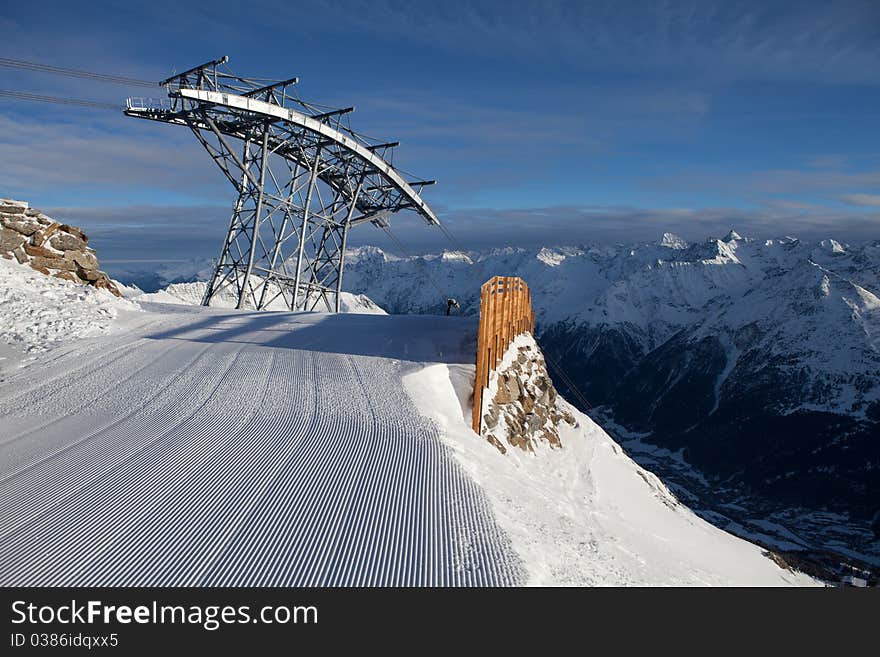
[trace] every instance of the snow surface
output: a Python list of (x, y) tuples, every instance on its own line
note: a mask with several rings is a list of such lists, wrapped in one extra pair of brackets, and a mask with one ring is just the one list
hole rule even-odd
[[(178, 283), (171, 284), (154, 293), (137, 293), (132, 296), (140, 301), (192, 305), (201, 305), (207, 285), (203, 280), (194, 282)], [(364, 294), (354, 294), (343, 291), (340, 296), (340, 311), (346, 313), (373, 314), (388, 314)], [(235, 308), (238, 300), (231, 288), (226, 288), (212, 300), (212, 307), (227, 308)], [(268, 310), (286, 310), (283, 299), (279, 298), (269, 305)]]
[(371, 314), (262, 313), (144, 304), (153, 322), (130, 332), (84, 342), (80, 349), (41, 367), (24, 369), (0, 387), (0, 578), (5, 585), (403, 585), (511, 585), (524, 581), (523, 565), (489, 510), (486, 496), (461, 469), (431, 422), (420, 415), (400, 385), (401, 372), (422, 361), (439, 362), (473, 339), (472, 322), (453, 317), (443, 327), (433, 318), (396, 318)]
[[(467, 424), (476, 325), (471, 318), (240, 311), (156, 303), (138, 296), (141, 310), (110, 295), (5, 266), (3, 297), (1, 321), (45, 348), (64, 338), (64, 345), (0, 381), (0, 585), (257, 585), (812, 584), (809, 578), (780, 569), (756, 547), (705, 524), (679, 503), (654, 476), (635, 465), (601, 429), (578, 411), (579, 429), (562, 429), (563, 449), (503, 455), (471, 432)], [(42, 329), (41, 322), (57, 313), (64, 328)]]
[(541, 442), (534, 455), (513, 448), (503, 455), (487, 441), (479, 440), (469, 427), (462, 409), (470, 392), (472, 367), (435, 363), (412, 373), (403, 381), (420, 410), (438, 424), (442, 439), (451, 447), (460, 465), (487, 494), (497, 521), (507, 531), (528, 572), (528, 585), (666, 585), (681, 586), (711, 585), (738, 586), (813, 585), (817, 582), (803, 574), (780, 569), (759, 547), (712, 526), (680, 503), (656, 476), (635, 464), (596, 423), (560, 398), (560, 402), (578, 419), (579, 427), (559, 426), (563, 449), (553, 449)]
[(140, 311), (136, 304), (116, 297), (108, 291), (47, 276), (18, 263), (0, 258), (0, 342), (4, 346), (0, 350), (0, 370), (11, 369), (28, 356), (44, 352), (63, 344), (69, 344), (85, 337), (107, 334), (119, 329), (120, 323), (115, 320), (124, 314)]

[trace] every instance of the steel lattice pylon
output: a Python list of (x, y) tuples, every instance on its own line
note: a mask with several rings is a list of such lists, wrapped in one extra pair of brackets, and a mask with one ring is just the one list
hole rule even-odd
[(162, 81), (169, 98), (160, 100), (129, 98), (124, 112), (129, 116), (188, 126), (237, 190), (229, 228), (213, 277), (207, 286), (203, 306), (227, 291), (234, 293), (237, 308), (263, 308), (283, 306), (292, 310), (313, 310), (321, 306), (338, 313), (347, 237), (350, 228), (367, 222), (386, 227), (388, 215), (401, 210), (414, 210), (429, 224), (440, 224), (436, 216), (420, 196), (421, 189), (435, 181), (409, 181), (392, 164), (395, 142), (381, 143), (352, 131), (347, 116), (354, 108), (332, 109), (299, 100), (292, 91), (297, 78), (280, 81), (237, 77), (225, 69), (226, 56)]

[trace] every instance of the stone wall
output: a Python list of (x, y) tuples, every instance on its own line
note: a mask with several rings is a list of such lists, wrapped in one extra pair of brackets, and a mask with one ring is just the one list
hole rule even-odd
[(560, 405), (558, 395), (548, 374), (543, 354), (531, 335), (523, 334), (515, 338), (495, 372), (491, 372), (488, 392), (484, 394), (482, 436), (505, 454), (509, 445), (533, 453), (537, 444), (543, 442), (554, 448), (562, 446), (558, 428), (561, 422), (577, 425), (574, 416)]
[(27, 265), (38, 272), (75, 283), (85, 284), (107, 290), (118, 297), (122, 295), (106, 274), (100, 270), (95, 251), (88, 247), (88, 238), (79, 228), (57, 222), (40, 211), (29, 207), (27, 202), (0, 198), (0, 257)]

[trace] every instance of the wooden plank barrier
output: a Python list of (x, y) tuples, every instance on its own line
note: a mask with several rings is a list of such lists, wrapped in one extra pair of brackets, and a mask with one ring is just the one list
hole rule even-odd
[(521, 278), (496, 276), (481, 286), (480, 317), (478, 334), (475, 381), (474, 385), (473, 428), (475, 432), (481, 433), (482, 424), (483, 394), (488, 385), (490, 373), (496, 369), (506, 350), (517, 335), (527, 332), (532, 333), (534, 329), (534, 313), (532, 308), (529, 288)]

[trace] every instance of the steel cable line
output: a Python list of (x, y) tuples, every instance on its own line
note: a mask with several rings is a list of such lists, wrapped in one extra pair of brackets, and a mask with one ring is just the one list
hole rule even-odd
[(0, 97), (4, 97), (27, 101), (40, 102), (83, 107), (97, 109), (107, 109), (121, 111), (122, 106), (113, 104), (81, 99), (50, 96), (7, 90), (0, 90)]
[[(383, 230), (387, 233), (389, 237), (392, 241), (403, 254), (406, 257), (411, 260), (414, 258), (404, 246), (400, 240), (394, 234), (388, 226), (382, 226)], [(425, 272), (428, 280), (435, 289), (440, 295), (444, 301), (449, 298), (448, 292), (444, 292), (439, 286), (430, 272), (430, 269), (426, 267)]]
[(565, 371), (546, 351), (542, 350), (546, 361), (559, 377), (565, 385), (584, 406), (586, 409), (593, 410), (593, 406), (589, 402), (571, 378)]
[(460, 254), (468, 265), (474, 268), (479, 278), (486, 281), (484, 266), (479, 260), (475, 261), (467, 252), (445, 224), (440, 223), (436, 225), (452, 246), (453, 248), (452, 253), (456, 253)]
[(111, 74), (105, 74), (38, 63), (6, 58), (0, 58), (0, 67), (44, 73), (82, 79), (132, 86), (155, 87), (160, 85), (156, 82)]
[(443, 224), (438, 224), (439, 228), (455, 249), (455, 251), (463, 255), (469, 264), (474, 265), (474, 262), (463, 248), (456, 238), (452, 234), (450, 230)]

